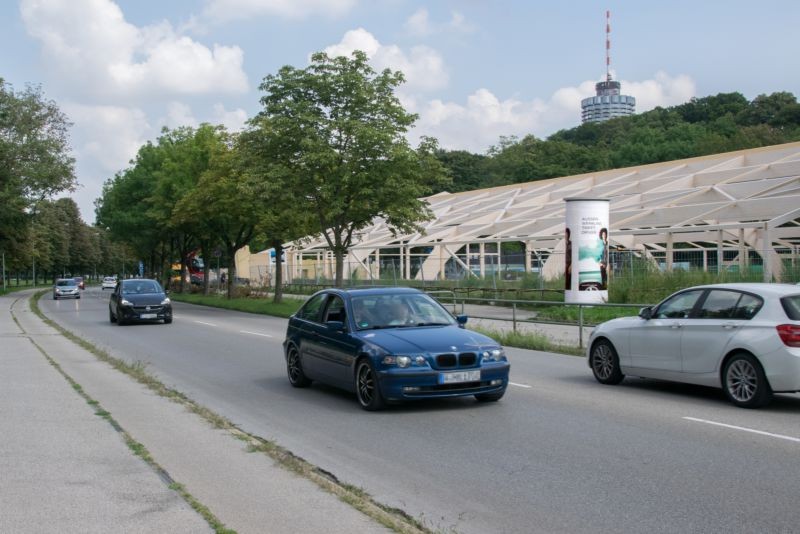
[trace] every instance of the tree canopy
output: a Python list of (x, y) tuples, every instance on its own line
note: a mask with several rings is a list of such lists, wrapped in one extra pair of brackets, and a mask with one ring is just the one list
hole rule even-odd
[(75, 186), (74, 161), (70, 154), (68, 135), (69, 122), (54, 102), (46, 99), (40, 87), (28, 87), (22, 91), (16, 91), (0, 77), (0, 249), (16, 254), (21, 253), (30, 236), (31, 227), (26, 223), (39, 202), (61, 192), (72, 190)]
[(276, 75), (268, 75), (261, 84), (263, 109), (251, 127), (265, 129), (261, 153), (268, 156), (266, 178), (281, 181), (295, 200), (293, 209), (310, 211), (316, 219), (316, 231), (322, 234), (336, 257), (336, 285), (342, 285), (343, 259), (358, 231), (371, 224), (375, 217), (382, 217), (393, 231), (406, 232), (417, 230), (419, 224), (430, 216), (427, 205), (419, 199), (446, 181), (445, 171), (434, 155), (437, 146), (434, 140), (424, 138), (416, 150), (409, 145), (405, 135), (418, 117), (405, 111), (394, 92), (403, 81), (403, 73), (387, 70), (377, 73), (370, 67), (365, 53), (356, 50), (351, 57), (330, 57), (324, 53), (313, 54), (309, 67), (301, 69), (285, 65)]

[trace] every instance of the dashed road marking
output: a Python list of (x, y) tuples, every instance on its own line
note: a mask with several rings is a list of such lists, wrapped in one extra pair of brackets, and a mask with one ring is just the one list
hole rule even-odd
[(515, 386), (528, 389), (532, 388), (532, 386), (530, 385), (522, 384), (511, 382), (509, 382), (509, 385)]
[(218, 325), (210, 323), (196, 320), (193, 322), (200, 324), (201, 324), (208, 326), (215, 327)]
[(767, 432), (718, 422), (707, 420), (691, 417), (683, 417), (685, 420), (707, 424), (752, 433), (785, 440), (800, 443), (800, 438)]
[(254, 332), (248, 331), (240, 331), (240, 333), (254, 335), (259, 336), (272, 338), (273, 337), (272, 335)]

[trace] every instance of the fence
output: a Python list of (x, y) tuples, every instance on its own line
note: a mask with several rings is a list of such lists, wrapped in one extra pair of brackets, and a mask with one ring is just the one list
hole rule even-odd
[[(384, 250), (369, 255), (361, 261), (345, 261), (343, 273), (348, 284), (400, 284), (404, 281), (413, 281), (422, 285), (445, 281), (466, 285), (483, 282), (491, 284), (503, 281), (525, 281), (526, 288), (532, 284), (531, 279), (537, 279), (539, 289), (563, 287), (563, 277), (564, 253), (548, 251), (504, 252), (489, 248), (480, 255), (459, 253), (446, 256), (438, 255), (427, 248), (420, 247), (405, 255)], [(669, 253), (664, 249), (633, 250), (613, 249), (609, 250), (609, 269), (617, 279), (636, 279), (646, 275), (679, 271), (700, 271), (724, 277), (735, 276), (743, 280), (763, 281), (765, 265), (762, 254), (751, 247), (676, 248)], [(318, 284), (330, 283), (334, 277), (334, 267), (330, 256), (305, 254), (283, 264), (287, 283), (308, 282)], [(794, 282), (800, 281), (800, 264), (797, 247), (776, 248), (770, 251), (771, 263), (770, 270), (775, 280)], [(251, 268), (250, 281), (263, 285), (271, 285), (274, 278), (274, 265)]]

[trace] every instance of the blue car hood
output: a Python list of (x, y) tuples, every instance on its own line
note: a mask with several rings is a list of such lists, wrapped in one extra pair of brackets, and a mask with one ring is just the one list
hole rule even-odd
[(389, 352), (395, 354), (428, 352), (433, 353), (466, 352), (498, 347), (498, 343), (488, 337), (481, 334), (454, 326), (438, 326), (434, 327), (416, 327), (381, 329), (371, 330), (361, 332), (357, 335), (368, 343), (376, 345)]

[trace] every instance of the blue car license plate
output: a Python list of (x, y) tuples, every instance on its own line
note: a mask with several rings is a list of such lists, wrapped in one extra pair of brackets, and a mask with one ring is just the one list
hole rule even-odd
[(470, 371), (461, 371), (442, 373), (439, 374), (439, 384), (446, 384), (481, 381), (481, 370), (472, 370)]

